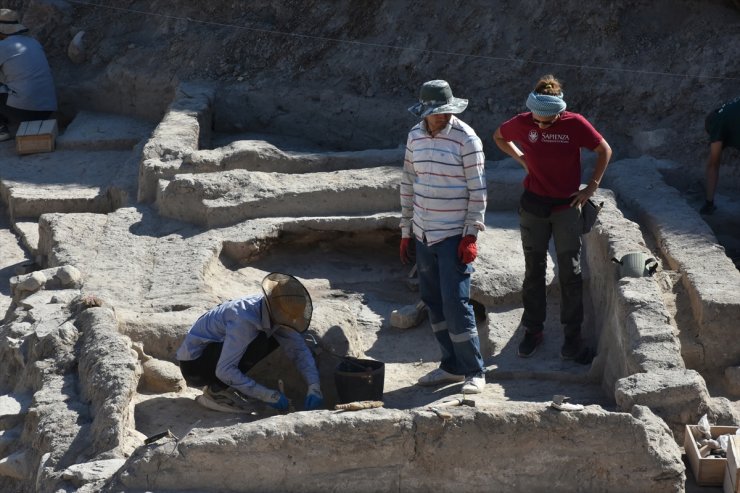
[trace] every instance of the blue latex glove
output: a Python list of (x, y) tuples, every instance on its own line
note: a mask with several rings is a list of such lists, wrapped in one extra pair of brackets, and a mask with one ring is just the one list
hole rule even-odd
[(324, 403), (322, 397), (310, 394), (306, 396), (304, 403), (304, 410), (316, 410), (322, 408)]
[(323, 397), (320, 389), (317, 383), (309, 386), (307, 394), (304, 403), (304, 410), (315, 410), (323, 408), (324, 404)]
[(288, 410), (289, 406), (289, 402), (287, 398), (283, 393), (277, 391), (272, 395), (277, 394), (275, 402), (268, 402), (269, 406), (282, 411)]

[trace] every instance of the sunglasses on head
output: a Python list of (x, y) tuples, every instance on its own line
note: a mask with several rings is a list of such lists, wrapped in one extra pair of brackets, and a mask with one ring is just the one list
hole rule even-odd
[(548, 126), (553, 124), (559, 119), (560, 115), (561, 114), (557, 114), (552, 120), (548, 120), (546, 121), (540, 120), (534, 117), (534, 114), (532, 117), (532, 121), (537, 125), (541, 125)]

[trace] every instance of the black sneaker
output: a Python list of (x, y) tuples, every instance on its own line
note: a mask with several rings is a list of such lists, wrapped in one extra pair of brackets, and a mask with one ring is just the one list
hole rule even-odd
[(8, 128), (6, 125), (0, 125), (0, 142), (10, 140), (12, 137)]
[(526, 358), (532, 356), (536, 351), (538, 346), (542, 343), (543, 339), (543, 331), (532, 332), (526, 328), (523, 340), (519, 344), (517, 356)]
[(706, 201), (699, 211), (701, 215), (710, 215), (714, 212), (715, 212), (717, 208), (716, 205), (715, 206), (713, 202)]
[(579, 355), (581, 350), (581, 341), (580, 336), (576, 336), (568, 337), (566, 336), (560, 352), (561, 359), (566, 360), (572, 360), (576, 359)]

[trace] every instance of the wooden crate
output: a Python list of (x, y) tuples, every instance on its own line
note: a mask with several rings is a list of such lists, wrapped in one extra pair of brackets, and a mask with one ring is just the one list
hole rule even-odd
[(19, 127), (15, 137), (16, 145), (16, 150), (18, 154), (26, 154), (55, 151), (55, 141), (58, 131), (57, 122), (54, 118), (49, 120), (41, 120), (22, 122)]
[[(723, 485), (728, 459), (716, 458), (702, 458), (695, 440), (701, 436), (697, 425), (686, 425), (684, 441), (684, 449), (688, 459), (697, 484), (703, 486), (719, 486)], [(713, 439), (725, 434), (729, 434), (734, 435), (739, 427), (736, 426), (711, 426), (710, 431)]]
[(740, 493), (740, 436), (736, 435), (732, 435), (728, 443), (727, 458), (727, 464), (725, 470), (725, 474), (723, 486), (724, 493)]

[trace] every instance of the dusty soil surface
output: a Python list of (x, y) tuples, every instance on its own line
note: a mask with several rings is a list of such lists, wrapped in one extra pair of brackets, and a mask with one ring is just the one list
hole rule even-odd
[[(338, 233), (320, 235), (287, 235), (265, 255), (242, 267), (223, 255), (210, 274), (214, 294), (223, 299), (239, 296), (247, 286), (256, 286), (267, 272), (289, 268), (291, 273), (303, 280), (313, 299), (315, 309), (313, 326), (330, 326), (323, 340), (335, 344), (316, 354), (328, 401), (335, 402), (336, 396), (332, 374), (339, 361), (327, 351), (384, 362), (384, 407), (394, 409), (412, 409), (452, 397), (459, 397), (460, 384), (428, 388), (415, 385), (416, 379), (439, 365), (439, 349), (428, 321), (407, 329), (397, 329), (390, 324), (392, 310), (418, 302), (418, 292), (408, 287), (409, 267), (401, 265), (397, 258), (397, 235), (390, 232), (376, 232), (369, 234), (343, 235)], [(589, 377), (590, 366), (561, 360), (559, 356), (562, 334), (554, 328), (548, 335), (536, 358), (525, 360), (515, 355), (521, 333), (517, 332), (522, 307), (517, 303), (495, 306), (479, 324), (483, 355), (489, 370), (485, 392), (473, 397), (478, 408), (484, 409), (510, 401), (537, 402), (546, 406), (554, 394), (569, 395), (574, 402), (600, 405), (606, 409), (614, 409), (613, 399), (605, 396), (599, 384)], [(147, 437), (169, 429), (179, 437), (192, 427), (220, 426), (236, 422), (258, 420), (276, 413), (263, 407), (255, 408), (255, 415), (237, 417), (205, 410), (192, 401), (201, 391), (190, 388), (187, 392), (174, 394), (138, 395), (136, 407), (136, 427)], [(261, 368), (255, 368), (256, 379), (275, 387), (277, 376), (267, 368), (279, 363), (280, 355), (276, 354)], [(559, 307), (557, 290), (554, 286), (549, 296), (548, 327), (558, 328)], [(301, 399), (300, 377), (283, 374), (290, 397)]]

